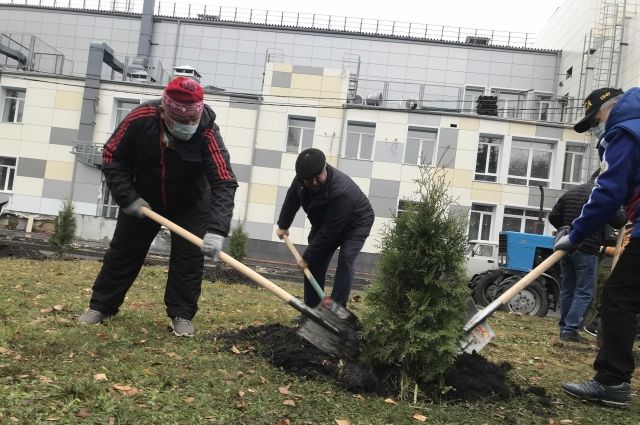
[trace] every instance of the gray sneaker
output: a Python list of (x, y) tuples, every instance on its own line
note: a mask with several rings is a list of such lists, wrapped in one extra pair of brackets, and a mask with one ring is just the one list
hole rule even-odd
[(585, 400), (602, 403), (609, 406), (620, 407), (629, 406), (631, 397), (630, 390), (630, 384), (625, 382), (618, 385), (605, 385), (593, 380), (582, 383), (568, 383), (562, 384), (563, 389), (569, 394), (575, 397)]
[(169, 326), (172, 331), (174, 335), (178, 336), (189, 337), (193, 337), (195, 334), (195, 329), (190, 320), (180, 317), (172, 318)]
[(109, 319), (111, 316), (96, 310), (90, 309), (78, 317), (79, 322), (83, 324), (94, 325), (99, 324)]

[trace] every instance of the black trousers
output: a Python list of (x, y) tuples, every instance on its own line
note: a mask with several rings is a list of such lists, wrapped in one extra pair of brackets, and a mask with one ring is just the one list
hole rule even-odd
[[(119, 213), (115, 231), (108, 250), (105, 255), (102, 268), (94, 282), (90, 308), (111, 315), (116, 314), (124, 301), (125, 295), (138, 275), (146, 257), (150, 245), (160, 229), (160, 225), (147, 218), (142, 219)], [(203, 273), (204, 259), (201, 249), (176, 234), (172, 234), (168, 276), (164, 297), (167, 315), (172, 318), (178, 316), (191, 320), (197, 311)], [(196, 206), (190, 210), (166, 217), (199, 237), (204, 237), (208, 213), (201, 207)], [(200, 203), (208, 206), (208, 202)]]
[(605, 385), (616, 385), (626, 382), (630, 382), (634, 367), (633, 345), (637, 332), (637, 316), (640, 312), (640, 278), (638, 274), (640, 270), (640, 238), (632, 238), (622, 254), (616, 266), (604, 286), (600, 311), (601, 315), (601, 329), (602, 343), (593, 367), (596, 371), (595, 380)]
[[(336, 302), (345, 307), (349, 298), (350, 293), (355, 272), (355, 262), (363, 246), (367, 236), (359, 235), (346, 237), (339, 246), (338, 263), (334, 279), (334, 283), (331, 298)], [(320, 286), (324, 290), (326, 274), (329, 264), (338, 247), (337, 245), (332, 253), (325, 257), (310, 259), (309, 264), (309, 270)], [(316, 307), (321, 300), (311, 284), (305, 276), (304, 283), (304, 301), (307, 306)]]

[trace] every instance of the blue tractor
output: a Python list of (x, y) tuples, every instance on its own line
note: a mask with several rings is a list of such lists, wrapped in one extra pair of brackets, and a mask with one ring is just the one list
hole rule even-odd
[[(490, 270), (475, 277), (470, 284), (473, 290), (473, 296), (476, 304), (483, 306), (487, 305), (519, 280), (530, 271), (552, 254), (554, 237), (537, 234), (508, 231), (504, 231), (499, 233), (498, 256), (498, 269)], [(554, 311), (558, 306), (560, 287), (560, 269), (558, 263), (510, 300), (506, 307), (510, 311), (525, 315), (545, 317), (551, 307)]]

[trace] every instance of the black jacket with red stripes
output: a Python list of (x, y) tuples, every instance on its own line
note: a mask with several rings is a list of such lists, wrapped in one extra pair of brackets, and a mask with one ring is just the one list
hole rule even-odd
[(160, 99), (145, 103), (134, 109), (126, 116), (106, 143), (103, 152), (103, 172), (110, 191), (119, 206), (124, 207), (140, 197), (147, 201), (156, 212), (169, 215), (194, 207), (207, 190), (211, 190), (211, 215), (206, 231), (226, 236), (229, 230), (234, 204), (235, 191), (238, 185), (230, 164), (230, 159), (215, 121), (215, 114), (211, 108), (205, 105), (197, 132), (190, 140), (182, 141), (173, 138), (164, 125), (159, 114)]

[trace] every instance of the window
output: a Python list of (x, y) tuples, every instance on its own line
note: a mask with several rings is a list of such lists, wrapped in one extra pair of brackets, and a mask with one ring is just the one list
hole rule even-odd
[(13, 183), (16, 170), (16, 158), (0, 157), (0, 191), (13, 191)]
[(475, 176), (475, 180), (495, 182), (497, 181), (497, 177), (500, 151), (500, 146), (502, 138), (497, 136), (480, 135), (476, 161)]
[(102, 181), (101, 191), (103, 196), (102, 203), (102, 217), (110, 218), (114, 219), (118, 217), (119, 208), (117, 204), (111, 195), (105, 180)]
[(563, 189), (579, 184), (585, 181), (585, 171), (584, 167), (586, 163), (586, 147), (578, 145), (567, 145), (566, 147), (563, 177)]
[(491, 236), (492, 224), (494, 212), (494, 207), (485, 205), (472, 204), (470, 212), (469, 227), (469, 240), (490, 240)]
[(513, 139), (509, 164), (507, 183), (513, 184), (548, 187), (550, 180), (550, 173), (552, 161), (553, 147), (553, 143), (521, 140)]
[(505, 207), (502, 228), (503, 231), (510, 231), (531, 233), (544, 234), (544, 223), (546, 219), (547, 212), (543, 212), (542, 223), (540, 224), (538, 219), (539, 211), (535, 210), (530, 210), (521, 208)]
[(140, 101), (138, 100), (116, 99), (115, 112), (115, 117), (114, 128), (118, 126), (120, 123), (131, 110), (140, 105)]
[(410, 127), (408, 131), (404, 155), (404, 163), (408, 164), (429, 165), (433, 164), (434, 153), (436, 144), (437, 130), (433, 129), (428, 129), (412, 128)]
[(498, 96), (498, 101), (497, 103), (499, 116), (507, 118), (521, 118), (521, 115), (525, 98), (525, 94), (520, 92), (492, 90), (492, 95)]
[(4, 98), (2, 118), (2, 122), (19, 123), (23, 121), (23, 114), (26, 91), (22, 89), (10, 89), (8, 88), (4, 90)]
[(477, 113), (477, 103), (478, 97), (484, 95), (484, 88), (476, 87), (465, 87), (464, 97), (464, 101), (462, 113), (474, 114)]
[(288, 124), (288, 130), (286, 152), (295, 153), (299, 153), (303, 150), (312, 147), (313, 143), (315, 122), (315, 118), (299, 118), (289, 117)]
[(542, 121), (549, 121), (550, 108), (551, 102), (551, 96), (547, 95), (536, 95), (536, 104), (535, 108), (537, 112), (537, 116), (536, 119)]
[(347, 129), (347, 139), (344, 154), (344, 158), (355, 159), (372, 160), (373, 156), (375, 124), (349, 122)]

